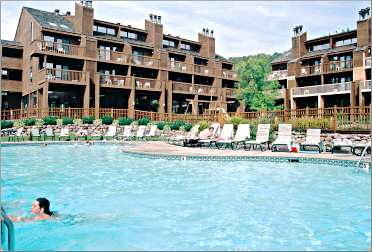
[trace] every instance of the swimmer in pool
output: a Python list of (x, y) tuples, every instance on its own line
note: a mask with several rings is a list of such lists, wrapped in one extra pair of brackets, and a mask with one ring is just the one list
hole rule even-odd
[(13, 221), (13, 222), (28, 221), (46, 220), (51, 218), (55, 215), (54, 214), (49, 208), (50, 207), (50, 203), (48, 199), (44, 198), (37, 198), (32, 204), (31, 212), (37, 216), (33, 217), (23, 217), (9, 216), (9, 219)]

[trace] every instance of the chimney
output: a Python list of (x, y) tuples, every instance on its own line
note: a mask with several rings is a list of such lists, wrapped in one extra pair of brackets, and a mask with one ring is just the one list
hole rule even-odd
[(59, 9), (56, 9), (54, 10), (55, 14), (59, 14), (60, 10), (59, 12)]
[(161, 24), (161, 16), (158, 16), (158, 24)]
[(154, 22), (153, 21), (153, 14), (149, 14), (150, 21)]
[(71, 12), (70, 11), (66, 11), (66, 16), (70, 16), (71, 14)]
[(215, 57), (215, 40), (213, 37), (213, 30), (211, 30), (207, 28), (203, 28), (201, 34), (199, 31), (198, 36), (198, 42), (200, 42), (201, 43), (200, 54), (202, 57), (213, 58)]
[(307, 39), (307, 33), (302, 31), (303, 27), (302, 25), (299, 25), (293, 28), (294, 35), (292, 38), (292, 53), (294, 57), (294, 58), (298, 58), (304, 55), (307, 51), (305, 44), (305, 42)]
[(157, 15), (154, 15), (153, 18), (154, 18), (154, 22), (157, 23)]
[(357, 22), (357, 46), (360, 47), (367, 46), (371, 44), (371, 34), (370, 32), (372, 28), (370, 14), (370, 7), (366, 7), (368, 8), (362, 9), (359, 12), (359, 19)]
[(155, 48), (162, 48), (163, 34), (163, 26), (161, 23), (161, 16), (159, 15), (151, 14), (149, 15), (150, 19), (151, 20), (145, 19), (145, 29), (148, 33), (146, 37), (146, 43), (152, 44)]
[(75, 2), (75, 9), (74, 22), (73, 22), (75, 30), (79, 33), (81, 33), (85, 35), (93, 35), (94, 12), (94, 10), (92, 7), (92, 1), (80, 1), (80, 3)]

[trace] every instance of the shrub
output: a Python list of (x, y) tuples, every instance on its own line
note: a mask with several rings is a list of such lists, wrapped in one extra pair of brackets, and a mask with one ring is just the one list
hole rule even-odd
[(229, 122), (234, 125), (235, 130), (236, 129), (238, 125), (244, 123), (248, 123), (248, 120), (244, 118), (236, 116), (232, 116), (234, 117), (231, 117)]
[(26, 118), (24, 121), (24, 125), (27, 126), (34, 126), (36, 122), (36, 119), (34, 118)]
[(177, 120), (170, 125), (171, 130), (179, 130), (181, 126), (182, 128), (183, 124), (184, 126), (185, 124), (186, 123), (181, 120)]
[(141, 118), (138, 120), (138, 125), (142, 125), (147, 126), (149, 124), (150, 120), (149, 118), (145, 117)]
[(57, 123), (57, 118), (54, 116), (46, 116), (48, 117), (44, 117), (43, 120), (43, 125), (56, 125)]
[(186, 132), (190, 132), (192, 128), (192, 124), (187, 123), (183, 125), (183, 127)]
[(134, 121), (132, 120), (134, 119), (125, 117), (121, 117), (118, 119), (118, 123), (120, 126), (131, 125), (131, 123)]
[(102, 124), (107, 125), (111, 125), (113, 122), (113, 118), (109, 115), (105, 115), (100, 119), (102, 120)]
[(1, 129), (3, 129), (12, 128), (14, 123), (13, 121), (1, 120)]
[(200, 121), (199, 124), (199, 132), (203, 131), (203, 130), (208, 128), (208, 126), (209, 126), (207, 121)]
[(73, 124), (73, 118), (68, 117), (64, 117), (62, 123), (64, 125), (68, 125)]
[(303, 132), (307, 130), (305, 129), (312, 128), (319, 128), (324, 130), (325, 129), (329, 129), (330, 127), (330, 119), (328, 118), (311, 118), (307, 117), (309, 118), (297, 118), (291, 119), (287, 122), (293, 125), (292, 126), (294, 130)]
[(95, 118), (93, 117), (95, 116), (83, 116), (82, 119), (83, 124), (93, 124)]
[(162, 121), (158, 122), (157, 121), (157, 125), (156, 123), (158, 129), (161, 130), (163, 130), (166, 125), (166, 122)]

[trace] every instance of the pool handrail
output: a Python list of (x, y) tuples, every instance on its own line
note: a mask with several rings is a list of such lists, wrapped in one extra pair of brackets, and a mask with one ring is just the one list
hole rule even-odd
[[(4, 223), (6, 227), (7, 226), (8, 235), (7, 238), (8, 239), (7, 244), (8, 246), (7, 251), (14, 251), (15, 240), (14, 237), (14, 227), (13, 223), (9, 218), (6, 213), (3, 207), (1, 205), (1, 228), (2, 232), (6, 229), (2, 228)], [(2, 242), (3, 236), (1, 232), (1, 234), (1, 245), (2, 247)]]

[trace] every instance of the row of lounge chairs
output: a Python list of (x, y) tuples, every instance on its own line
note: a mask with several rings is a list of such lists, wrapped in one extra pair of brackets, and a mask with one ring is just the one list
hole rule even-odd
[[(198, 147), (209, 147), (226, 148), (230, 147), (232, 149), (242, 147), (245, 149), (259, 149), (262, 151), (266, 149), (270, 149), (269, 141), (270, 129), (270, 124), (259, 124), (256, 133), (256, 139), (251, 139), (250, 134), (250, 124), (239, 124), (237, 128), (235, 136), (233, 124), (225, 124), (221, 131), (219, 123), (215, 123), (210, 126), (213, 127), (213, 131), (210, 137), (206, 139), (203, 139), (198, 136), (198, 130), (199, 126), (195, 125), (187, 137), (177, 136), (169, 140), (170, 143), (177, 143), (182, 142), (184, 146)], [(278, 136), (271, 146), (271, 151), (293, 151), (294, 146), (292, 140), (292, 124), (279, 124), (278, 131)], [(307, 152), (321, 152), (325, 151), (324, 143), (321, 140), (321, 129), (307, 129), (305, 141), (299, 145), (299, 150), (294, 150), (294, 151)], [(337, 139), (332, 142), (331, 151), (333, 153), (344, 148), (349, 148), (352, 153), (357, 154), (357, 149), (363, 149), (367, 144), (353, 144), (350, 140), (344, 139)]]
[[(71, 140), (72, 135), (75, 140), (88, 140), (88, 137), (95, 138), (102, 140), (106, 139), (107, 140), (115, 138), (119, 140), (132, 140), (149, 139), (156, 136), (157, 132), (157, 125), (152, 125), (148, 133), (146, 135), (146, 126), (139, 126), (137, 132), (133, 135), (133, 128), (131, 125), (125, 126), (121, 132), (118, 132), (117, 127), (112, 125), (108, 128), (107, 132), (103, 134), (100, 132), (95, 131), (90, 133), (86, 130), (79, 130), (76, 132), (70, 132), (69, 128), (65, 127), (60, 130), (59, 134), (55, 134), (53, 128), (46, 128), (43, 133), (42, 133), (38, 127), (32, 127), (29, 135), (31, 141), (34, 140)], [(24, 128), (20, 128), (13, 134), (9, 134), (9, 141), (17, 141), (24, 140), (27, 135), (24, 132)]]

